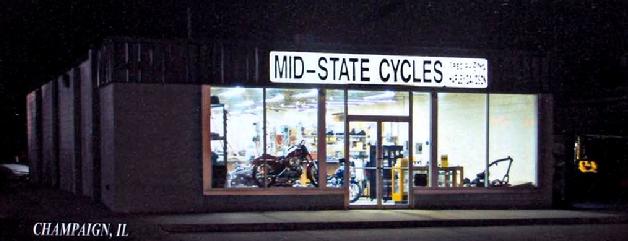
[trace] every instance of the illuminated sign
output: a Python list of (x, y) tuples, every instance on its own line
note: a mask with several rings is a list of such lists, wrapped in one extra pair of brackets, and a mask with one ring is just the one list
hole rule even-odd
[(274, 83), (325, 84), (392, 85), (431, 87), (482, 88), (487, 88), (488, 82), (488, 64), (486, 59), (482, 58), (430, 57), (416, 56), (384, 55), (346, 54), (310, 52), (291, 52), (271, 51), (269, 57), (270, 81)]
[(580, 172), (585, 173), (597, 173), (598, 166), (597, 165), (596, 161), (586, 160), (582, 160), (578, 162), (578, 168)]

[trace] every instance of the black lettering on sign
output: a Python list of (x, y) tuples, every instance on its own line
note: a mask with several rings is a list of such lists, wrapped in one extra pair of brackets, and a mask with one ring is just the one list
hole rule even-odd
[(413, 82), (421, 82), (421, 78), (416, 78), (416, 64), (414, 59), (412, 62), (412, 76)]
[(336, 80), (336, 62), (340, 59), (333, 57), (329, 59), (332, 61), (333, 65), (332, 71), (333, 75), (332, 76), (332, 80)]
[(411, 75), (407, 75), (407, 78), (404, 74), (404, 66), (406, 63), (408, 67), (411, 67), (410, 62), (408, 60), (404, 59), (401, 63), (401, 69), (400, 74), (403, 81), (403, 82), (407, 83), (411, 79)]
[[(425, 75), (431, 73), (431, 69), (428, 69), (431, 68), (431, 61), (429, 60), (424, 60), (423, 65), (423, 79), (425, 83), (431, 83), (431, 79), (430, 79)], [(430, 67), (428, 68), (429, 65)]]
[(323, 60), (326, 65), (327, 63), (327, 59), (324, 57), (320, 57), (318, 63), (319, 68), (324, 72), (324, 76), (319, 73), (318, 74), (318, 75), (321, 80), (326, 80), (328, 76), (328, 73), (327, 68), (322, 64)]
[[(304, 63), (302, 57), (298, 56), (295, 56), (294, 59), (294, 78), (301, 79), (304, 73)], [(297, 67), (300, 66), (300, 71), (299, 73)], [(299, 63), (301, 64), (297, 64), (297, 60)]]
[(361, 81), (370, 81), (370, 78), (368, 77), (366, 77), (365, 72), (368, 72), (369, 70), (368, 66), (366, 67), (364, 67), (365, 62), (367, 64), (369, 63), (369, 59), (365, 58), (361, 58), (360, 64), (361, 76)]
[(339, 80), (342, 80), (342, 77), (345, 76), (346, 76), (347, 80), (351, 79), (349, 78), (348, 69), (347, 65), (346, 60), (345, 58), (342, 58), (341, 65), (340, 69)]
[(434, 76), (434, 81), (437, 83), (441, 83), (443, 78), (443, 76), (440, 68), (442, 67), (442, 63), (438, 60), (437, 59), (434, 63), (434, 72), (438, 75)]
[(358, 60), (358, 58), (349, 58), (349, 62), (353, 63), (352, 64), (352, 80), (355, 81), (356, 79), (356, 63)]
[(382, 81), (383, 82), (387, 82), (389, 80), (390, 76), (390, 75), (388, 72), (384, 78), (383, 73), (383, 65), (385, 62), (387, 66), (390, 67), (390, 65), (386, 59), (382, 59), (381, 63), (380, 61), (380, 65), (379, 72), (380, 78)]
[(397, 60), (396, 64), (391, 58), (391, 62), (393, 62), (393, 66), (394, 82), (397, 82), (397, 78), (399, 71), (400, 60)]
[(277, 55), (275, 55), (275, 78), (284, 78), (284, 72), (286, 69), (287, 61), (287, 57), (285, 56), (283, 56), (283, 61), (280, 67), (279, 63), (280, 64), (279, 56)]

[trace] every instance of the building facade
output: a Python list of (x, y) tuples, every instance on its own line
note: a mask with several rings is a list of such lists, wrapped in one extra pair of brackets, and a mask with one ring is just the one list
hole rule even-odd
[(542, 208), (551, 206), (554, 160), (552, 154), (553, 103), (549, 88), (549, 63), (542, 54), (521, 51), (331, 44), (316, 42), (271, 43), (267, 44), (213, 40), (199, 41), (110, 38), (91, 50), (80, 63), (27, 96), (29, 153), (34, 181), (90, 197), (119, 212), (190, 212), (264, 210), (308, 210), (362, 208)]

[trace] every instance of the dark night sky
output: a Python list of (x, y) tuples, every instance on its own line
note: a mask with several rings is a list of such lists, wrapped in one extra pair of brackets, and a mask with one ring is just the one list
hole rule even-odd
[(191, 5), (193, 39), (208, 38), (243, 39), (259, 41), (289, 41), (300, 38), (329, 43), (341, 43), (348, 44), (366, 42), (390, 45), (396, 44), (435, 47), (519, 49), (541, 52), (558, 61), (557, 71), (560, 77), (552, 91), (562, 104), (590, 99), (625, 97), (628, 87), (626, 73), (628, 58), (627, 42), (628, 36), (628, 10), (626, 1), (542, 1), (538, 0), (438, 1), (378, 1), (372, 0), (356, 2), (324, 1), (225, 1), (163, 1), (41, 0), (5, 0), (0, 3), (0, 124), (0, 162), (25, 149), (25, 134), (24, 103), (26, 93), (65, 70), (93, 45), (106, 36), (138, 36), (156, 38), (186, 38), (186, 8)]

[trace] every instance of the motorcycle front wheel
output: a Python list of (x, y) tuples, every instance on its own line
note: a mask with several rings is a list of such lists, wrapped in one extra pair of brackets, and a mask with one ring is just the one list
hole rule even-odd
[(264, 163), (266, 164), (258, 164), (254, 165), (252, 173), (252, 175), (254, 179), (256, 184), (260, 187), (268, 187), (273, 185), (275, 181), (275, 179), (269, 174), (273, 172), (273, 169), (271, 165)]
[(349, 187), (349, 199), (351, 203), (357, 201), (362, 194), (362, 189), (358, 183), (352, 182)]
[(307, 168), (307, 176), (313, 186), (317, 187), (319, 186), (318, 179), (319, 174), (318, 171), (318, 164), (316, 163), (314, 163)]

